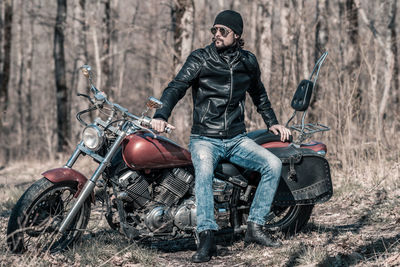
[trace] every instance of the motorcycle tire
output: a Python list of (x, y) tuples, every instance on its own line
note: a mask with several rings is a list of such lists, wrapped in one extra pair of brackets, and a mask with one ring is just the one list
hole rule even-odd
[(266, 220), (265, 229), (271, 232), (281, 232), (286, 235), (293, 235), (297, 233), (302, 230), (307, 223), (311, 216), (314, 205), (297, 205), (295, 206), (272, 206), (271, 211), (267, 216)]
[(9, 220), (7, 230), (7, 244), (10, 250), (15, 253), (23, 253), (26, 251), (48, 251), (51, 253), (62, 251), (69, 247), (79, 239), (87, 225), (90, 217), (90, 199), (87, 199), (77, 214), (64, 234), (59, 233), (57, 229), (60, 225), (62, 221), (72, 207), (76, 200), (75, 195), (77, 191), (77, 182), (71, 182), (53, 183), (45, 178), (42, 178), (29, 187), (17, 202), (12, 211)]

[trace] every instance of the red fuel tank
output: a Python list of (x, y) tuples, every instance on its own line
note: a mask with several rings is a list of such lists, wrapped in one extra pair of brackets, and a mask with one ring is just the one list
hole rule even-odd
[(139, 132), (128, 136), (127, 136), (123, 142), (123, 159), (128, 166), (136, 170), (145, 169), (156, 169), (177, 167), (190, 165), (192, 164), (191, 159), (190, 152), (184, 148), (169, 139), (158, 135), (156, 139), (152, 134), (144, 132)]

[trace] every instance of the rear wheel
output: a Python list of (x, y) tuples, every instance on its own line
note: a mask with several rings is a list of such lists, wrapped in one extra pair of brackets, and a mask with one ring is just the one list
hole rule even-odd
[(270, 213), (266, 217), (266, 222), (265, 226), (266, 230), (273, 232), (277, 232), (279, 231), (285, 234), (291, 235), (295, 234), (301, 230), (307, 223), (311, 215), (314, 205), (297, 205), (295, 206), (272, 206)]
[(16, 253), (22, 253), (26, 251), (35, 250), (50, 251), (51, 253), (65, 249), (79, 239), (88, 223), (90, 215), (90, 199), (88, 198), (83, 205), (64, 234), (59, 233), (58, 229), (61, 223), (73, 206), (76, 201), (74, 196), (77, 191), (77, 182), (64, 182), (55, 184), (44, 178), (42, 178), (29, 187), (21, 197), (13, 209), (8, 223), (7, 234), (7, 243), (10, 250)]

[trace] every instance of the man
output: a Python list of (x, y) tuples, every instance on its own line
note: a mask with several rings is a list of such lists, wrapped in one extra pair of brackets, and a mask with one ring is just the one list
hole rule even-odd
[(242, 49), (243, 41), (241, 37), (243, 30), (243, 22), (240, 14), (231, 10), (225, 10), (217, 15), (211, 31), (213, 35), (213, 43), (202, 49), (196, 50), (190, 54), (182, 68), (174, 79), (164, 91), (161, 100), (165, 105), (156, 112), (152, 121), (152, 128), (159, 132), (164, 132), (166, 127), (174, 129), (167, 121), (174, 106), (185, 94), (187, 90), (191, 85), (194, 105), (193, 116), (193, 123), (189, 145), (195, 172), (195, 188), (197, 212), (197, 230), (200, 241), (197, 252), (192, 257), (192, 262), (205, 262), (210, 260), (212, 256), (216, 254), (216, 248), (213, 231), (218, 230), (218, 226), (215, 221), (212, 186), (214, 170), (221, 159), (228, 159), (233, 163), (245, 168), (260, 172), (261, 178), (249, 213), (245, 244), (254, 243), (266, 246), (276, 246), (280, 245), (261, 230), (265, 222), (264, 216), (268, 214), (279, 180), (281, 169), (281, 161), (271, 153), (247, 137), (244, 121), (244, 107), (246, 92), (248, 92), (266, 124), (273, 133), (280, 134), (282, 142), (289, 138), (290, 131), (279, 124), (269, 102), (266, 91), (260, 79), (260, 70), (255, 56), (249, 52)]

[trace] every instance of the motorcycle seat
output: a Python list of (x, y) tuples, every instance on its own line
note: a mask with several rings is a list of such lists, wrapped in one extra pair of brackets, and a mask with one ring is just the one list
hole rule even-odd
[[(276, 135), (267, 129), (261, 129), (253, 131), (247, 133), (247, 136), (251, 139), (255, 141), (259, 145), (270, 142), (280, 142), (280, 135)], [(289, 138), (289, 142), (293, 142), (293, 138), (292, 134)]]

